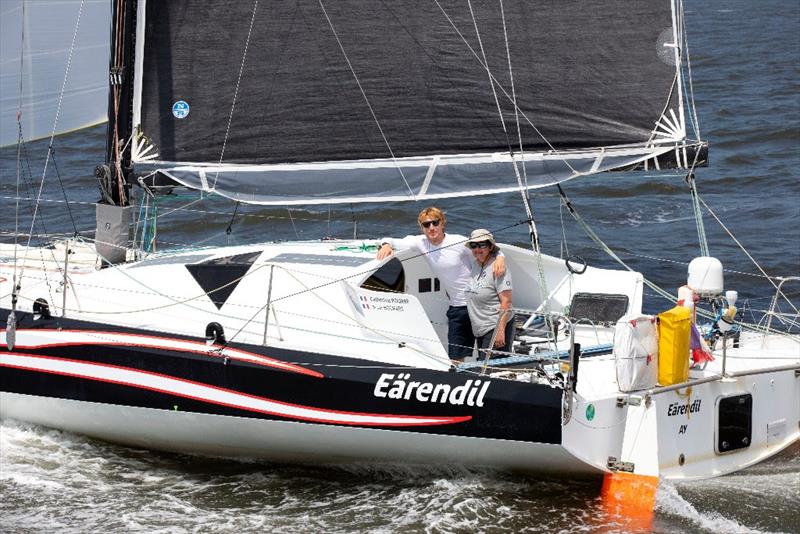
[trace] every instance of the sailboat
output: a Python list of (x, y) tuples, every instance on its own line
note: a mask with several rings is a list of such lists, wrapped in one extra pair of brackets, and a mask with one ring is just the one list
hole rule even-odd
[[(646, 278), (639, 272), (596, 268), (577, 258), (561, 259), (542, 252), (530, 192), (600, 173), (607, 181), (627, 170), (684, 169), (694, 192), (693, 168), (706, 164), (708, 144), (687, 134), (694, 121), (681, 0), (591, 3), (414, 1), (401, 3), (174, 1), (118, 0), (112, 14), (107, 160), (95, 170), (102, 188), (95, 241), (66, 240), (40, 248), (20, 243), (2, 248), (0, 310), (0, 415), (137, 447), (197, 454), (294, 462), (467, 465), (569, 476), (638, 476), (649, 480), (702, 478), (730, 473), (775, 455), (800, 438), (800, 339), (771, 322), (748, 326), (735, 311), (735, 294), (725, 289), (721, 264), (705, 254), (687, 272), (698, 332), (714, 360), (689, 367), (689, 346), (668, 354), (640, 347), (655, 340), (655, 318), (642, 313)], [(531, 248), (501, 245), (513, 279), (518, 328), (511, 353), (477, 353), (463, 364), (448, 359), (443, 286), (424, 257), (406, 250), (378, 261), (377, 240), (284, 242), (153, 252), (152, 232), (135, 248), (130, 241), (133, 206), (180, 188), (266, 206), (407, 202), (429, 205), (438, 199), (520, 192), (520, 224), (530, 230)], [(772, 309), (785, 297), (779, 284)]]

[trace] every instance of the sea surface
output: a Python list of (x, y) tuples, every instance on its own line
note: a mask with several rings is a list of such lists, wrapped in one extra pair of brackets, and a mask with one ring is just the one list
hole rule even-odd
[[(564, 480), (552, 481), (478, 470), (398, 469), (307, 467), (215, 460), (126, 448), (8, 420), (0, 422), (0, 532), (356, 532), (625, 532), (631, 528), (602, 512), (596, 483)], [(704, 211), (704, 222), (711, 253), (724, 263), (726, 288), (738, 290), (745, 313), (756, 316), (767, 307), (774, 290), (761, 271), (773, 276), (800, 276), (800, 1), (687, 0), (686, 17), (700, 135), (710, 142), (710, 166), (696, 170), (699, 193), (727, 229)], [(563, 186), (581, 216), (623, 261), (672, 293), (685, 282), (686, 264), (700, 252), (690, 195), (681, 173), (639, 173), (599, 175)], [(328, 237), (369, 239), (415, 232), (416, 205), (272, 208), (240, 207), (235, 213), (232, 203), (183, 192), (159, 204), (158, 250), (180, 247)], [(800, 445), (796, 444), (780, 456), (732, 475), (699, 482), (660, 483), (652, 532), (800, 532)], [(100, 127), (55, 138), (33, 234), (92, 234), (98, 191), (91, 171), (104, 160), (105, 128)], [(518, 193), (494, 197), (442, 201), (451, 231), (466, 233), (479, 226), (494, 229), (499, 240), (529, 247), (522, 205)], [(545, 252), (556, 255), (577, 254), (596, 266), (618, 266), (570, 218), (553, 189), (534, 193), (534, 211)], [(17, 150), (0, 148), (0, 239), (10, 242), (15, 232), (29, 233), (32, 203), (23, 199), (16, 219)], [(41, 183), (47, 141), (28, 143), (22, 155), (20, 196), (35, 198)], [(653, 312), (668, 306), (648, 291), (645, 307)], [(751, 253), (753, 262), (728, 235), (727, 230)], [(800, 287), (786, 287), (797, 304)]]

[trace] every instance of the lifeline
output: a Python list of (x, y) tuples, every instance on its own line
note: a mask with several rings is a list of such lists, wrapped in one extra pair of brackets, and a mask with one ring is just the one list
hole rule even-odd
[(397, 375), (384, 373), (379, 378), (374, 389), (374, 396), (383, 398), (400, 399), (410, 400), (412, 396), (420, 402), (447, 403), (454, 405), (462, 405), (482, 407), (484, 403), (484, 398), (491, 382), (487, 380), (467, 380), (464, 385), (453, 387), (448, 384), (435, 384), (428, 382), (421, 382), (409, 381), (411, 377), (410, 373), (401, 373)]

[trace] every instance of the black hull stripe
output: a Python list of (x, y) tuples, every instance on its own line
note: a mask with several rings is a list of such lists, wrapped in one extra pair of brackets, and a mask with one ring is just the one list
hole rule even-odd
[(471, 420), (473, 416), (421, 416), (355, 412), (332, 410), (284, 402), (168, 375), (121, 366), (87, 362), (79, 360), (14, 352), (0, 353), (0, 366), (27, 371), (58, 375), (142, 389), (216, 405), (295, 420), (350, 426), (409, 427), (457, 424)]

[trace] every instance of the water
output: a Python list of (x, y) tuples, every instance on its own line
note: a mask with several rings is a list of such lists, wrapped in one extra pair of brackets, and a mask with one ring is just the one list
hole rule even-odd
[[(170, 532), (285, 531), (400, 531), (462, 532), (478, 530), (550, 532), (616, 532), (631, 528), (602, 513), (595, 484), (577, 481), (546, 481), (490, 472), (304, 467), (222, 461), (134, 450), (5, 420), (0, 427), (0, 528), (3, 532), (96, 531)], [(768, 274), (800, 275), (800, 148), (800, 4), (778, 0), (760, 1), (755, 8), (747, 0), (688, 0), (686, 7), (697, 107), (702, 137), (710, 141), (711, 165), (696, 172), (700, 194)], [(686, 263), (699, 252), (689, 195), (680, 174), (653, 175), (602, 175), (564, 186), (580, 213), (622, 259), (671, 292), (685, 281)], [(240, 208), (226, 234), (234, 209), (229, 202), (183, 193), (160, 207), (159, 245), (163, 248), (285, 239), (316, 239), (323, 236), (352, 237), (356, 219), (360, 238), (415, 232), (416, 205), (364, 206), (298, 209)], [(733, 475), (705, 481), (660, 485), (652, 532), (800, 532), (800, 446), (796, 445), (779, 457)], [(91, 171), (104, 157), (104, 128), (58, 137), (43, 189), (39, 231), (73, 233), (74, 229), (91, 235), (97, 191)], [(545, 191), (535, 196), (535, 212), (546, 253), (559, 255), (566, 234), (569, 253), (584, 256), (592, 266), (615, 266), (560, 209), (556, 192)], [(705, 221), (711, 252), (726, 266), (726, 286), (738, 290), (754, 309), (765, 309), (773, 292), (758, 270), (708, 214)], [(517, 194), (442, 202), (451, 230), (465, 233), (480, 225), (502, 230), (525, 217)], [(0, 149), (0, 236), (7, 241), (14, 232), (15, 150)], [(26, 189), (36, 196), (47, 143), (31, 143), (23, 177), (31, 170)], [(499, 240), (525, 245), (527, 237), (524, 224), (496, 232)], [(647, 294), (647, 309), (663, 309), (664, 303)], [(22, 218), (21, 232), (28, 232), (31, 220)], [(169, 212), (189, 203), (188, 210)]]

